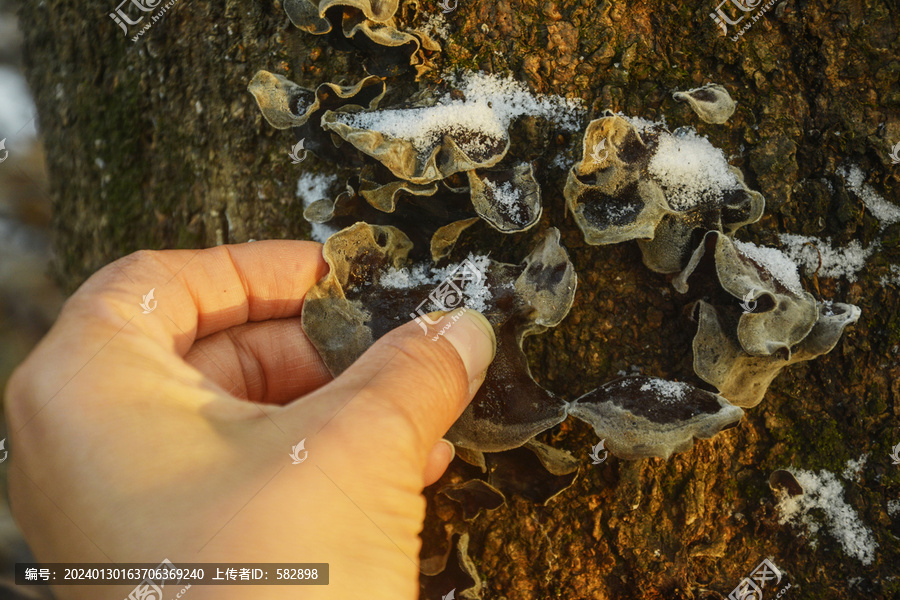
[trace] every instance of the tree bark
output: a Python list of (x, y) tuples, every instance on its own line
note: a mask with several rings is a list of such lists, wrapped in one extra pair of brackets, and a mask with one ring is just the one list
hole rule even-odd
[[(717, 0), (686, 3), (601, 1), (462, 0), (449, 18), (452, 33), (422, 87), (457, 67), (512, 74), (539, 92), (582, 98), (597, 116), (603, 108), (699, 129), (743, 171), (749, 186), (767, 197), (766, 215), (739, 237), (775, 247), (782, 232), (830, 237), (838, 245), (880, 243), (855, 282), (807, 275), (806, 286), (819, 298), (858, 304), (864, 314), (829, 355), (786, 369), (740, 425), (670, 460), (589, 462), (587, 455), (596, 438), (586, 425), (570, 420), (540, 438), (585, 460), (575, 484), (543, 507), (518, 497), (471, 522), (469, 551), (485, 583), (484, 599), (636, 599), (725, 598), (766, 556), (774, 560), (792, 586), (782, 598), (899, 598), (900, 514), (888, 512), (888, 501), (900, 498), (900, 470), (887, 456), (900, 437), (900, 302), (895, 284), (879, 283), (900, 260), (900, 224), (883, 229), (835, 172), (842, 165), (858, 164), (881, 196), (900, 205), (900, 165), (892, 165), (887, 153), (900, 139), (900, 12), (888, 0), (781, 0), (735, 42), (709, 17)], [(333, 50), (325, 39), (295, 29), (278, 2), (180, 0), (135, 43), (108, 16), (117, 3), (50, 0), (21, 4), (27, 72), (36, 100), (52, 184), (57, 277), (70, 292), (101, 265), (141, 248), (194, 248), (272, 238), (307, 239), (310, 230), (294, 191), (301, 172), (329, 168), (313, 158), (296, 167), (286, 157), (294, 139), (264, 122), (246, 86), (258, 69), (281, 73), (305, 87), (364, 78), (359, 53)], [(537, 381), (563, 397), (574, 398), (635, 367), (645, 374), (677, 380), (690, 375), (692, 326), (667, 277), (646, 270), (635, 243), (590, 247), (563, 208), (565, 173), (538, 157), (545, 212), (540, 227), (558, 226), (580, 277), (575, 306), (561, 326), (530, 341), (527, 349)], [(834, 472), (843, 485), (845, 499), (880, 544), (869, 566), (846, 554), (825, 526), (814, 544), (801, 531), (779, 523), (768, 475), (786, 467)], [(739, 104), (726, 125), (707, 125), (670, 95), (712, 81), (726, 86)], [(489, 248), (519, 247), (480, 228), (460, 241)], [(857, 482), (840, 477), (847, 460), (868, 456)], [(399, 90), (415, 89), (410, 75), (387, 82)], [(419, 10), (441, 12), (436, 3), (425, 0)], [(578, 134), (559, 147), (580, 143)]]

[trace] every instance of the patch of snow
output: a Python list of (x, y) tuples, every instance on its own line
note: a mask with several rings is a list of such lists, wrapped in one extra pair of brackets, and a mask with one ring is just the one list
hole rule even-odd
[(617, 206), (612, 204), (603, 204), (593, 209), (598, 213), (601, 213), (606, 222), (615, 225), (621, 225), (633, 222), (644, 206), (632, 204), (622, 204)]
[(862, 470), (868, 458), (868, 453), (861, 455), (858, 459), (852, 459), (848, 460), (842, 473), (843, 478), (856, 482), (860, 481)]
[[(632, 365), (629, 367), (631, 375), (640, 375), (642, 371), (642, 368), (636, 365)], [(623, 377), (628, 376), (630, 372), (626, 372), (624, 369), (620, 369), (617, 373), (618, 376)]]
[(521, 214), (523, 211), (521, 194), (521, 190), (508, 181), (501, 184), (498, 184), (486, 178), (483, 182), (486, 188), (490, 191), (498, 209), (510, 218), (514, 220), (521, 220)]
[(683, 400), (687, 391), (692, 387), (685, 383), (665, 380), (657, 378), (652, 378), (641, 386), (640, 391), (651, 391), (656, 395), (658, 400), (667, 404), (671, 404), (679, 402)]
[(900, 206), (889, 203), (882, 197), (869, 185), (864, 182), (865, 177), (861, 169), (856, 164), (849, 167), (842, 167), (836, 171), (844, 180), (848, 188), (862, 200), (866, 207), (880, 222), (882, 228), (900, 221)]
[(900, 265), (892, 264), (890, 267), (891, 274), (880, 277), (880, 284), (883, 286), (895, 285), (900, 285)]
[(887, 502), (887, 511), (890, 517), (900, 513), (900, 499), (894, 499), (896, 500), (891, 500)]
[(862, 523), (857, 513), (843, 500), (843, 487), (833, 474), (823, 470), (817, 474), (802, 470), (790, 470), (804, 490), (802, 494), (792, 497), (783, 491), (777, 492), (780, 497), (776, 508), (780, 513), (779, 523), (805, 526), (809, 535), (814, 536), (822, 528), (811, 512), (814, 508), (825, 513), (825, 521), (831, 533), (841, 545), (845, 553), (861, 561), (863, 565), (869, 565), (873, 561), (877, 544), (870, 529)]
[[(468, 263), (453, 264), (440, 268), (428, 267), (424, 265), (416, 265), (411, 268), (400, 268), (390, 267), (381, 276), (378, 284), (389, 289), (404, 289), (419, 288), (430, 285), (438, 286), (450, 280), (462, 290), (462, 302), (464, 306), (483, 313), (488, 307), (487, 303), (493, 298), (486, 276), (490, 263), (488, 255), (475, 255), (470, 253), (467, 259)], [(446, 309), (431, 299), (423, 308), (426, 313)], [(476, 278), (471, 272), (471, 267), (475, 268), (481, 276)], [(455, 304), (446, 308), (458, 308)]]
[(664, 116), (661, 122), (655, 122), (639, 117), (627, 117), (620, 113), (617, 115), (626, 119), (637, 129), (638, 133), (644, 133), (656, 130), (661, 124), (664, 128), (666, 124)]
[[(463, 75), (446, 77), (464, 94), (465, 100), (454, 100), (449, 93), (439, 97), (434, 106), (424, 108), (394, 109), (338, 115), (338, 121), (355, 128), (377, 131), (387, 136), (410, 141), (419, 152), (427, 152), (436, 146), (445, 135), (456, 135), (465, 139), (459, 141), (470, 151), (485, 151), (506, 138), (508, 128), (514, 119), (527, 115), (542, 117), (555, 122), (567, 130), (577, 130), (586, 114), (580, 99), (568, 99), (557, 96), (534, 95), (524, 83), (500, 76), (469, 72)], [(486, 139), (478, 140), (472, 133)]]
[(725, 155), (720, 149), (714, 147), (707, 138), (699, 136), (692, 128), (678, 129), (673, 135), (662, 131), (659, 136), (657, 149), (648, 167), (648, 172), (656, 179), (665, 190), (668, 203), (675, 210), (684, 211), (700, 203), (720, 200), (725, 190), (740, 188), (737, 177), (729, 168)]
[[(329, 198), (331, 190), (337, 180), (337, 176), (332, 174), (303, 173), (298, 180), (296, 192), (296, 196), (302, 200), (304, 209), (320, 199)], [(311, 236), (313, 240), (324, 244), (329, 237), (338, 231), (335, 227), (327, 224), (311, 223)]]
[(390, 289), (409, 289), (432, 283), (436, 283), (433, 279), (432, 275), (425, 265), (415, 265), (412, 269), (404, 268), (399, 269), (391, 267), (383, 273), (379, 282), (381, 286)]
[(573, 166), (574, 162), (566, 156), (564, 152), (559, 152), (549, 164), (551, 168), (559, 169), (564, 171), (568, 171)]
[(800, 295), (803, 291), (796, 264), (789, 256), (777, 249), (763, 246), (757, 246), (750, 242), (744, 242), (737, 240), (733, 240), (734, 245), (740, 253), (752, 260), (769, 272), (774, 278), (793, 293)]
[[(842, 277), (851, 282), (856, 281), (858, 272), (864, 268), (867, 260), (879, 246), (878, 242), (864, 248), (858, 240), (853, 240), (846, 247), (833, 248), (831, 238), (820, 239), (815, 237), (792, 234), (780, 234), (779, 239), (785, 247), (784, 251), (794, 262), (805, 267), (806, 271), (811, 275), (818, 269), (818, 276), (828, 278), (837, 278)], [(819, 268), (819, 258), (821, 254), (821, 268)]]

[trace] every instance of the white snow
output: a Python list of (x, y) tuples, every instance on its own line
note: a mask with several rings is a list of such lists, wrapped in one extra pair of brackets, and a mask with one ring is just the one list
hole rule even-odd
[[(851, 282), (856, 281), (857, 273), (864, 268), (867, 260), (879, 246), (877, 242), (864, 248), (858, 240), (851, 241), (847, 246), (834, 248), (830, 238), (821, 239), (816, 237), (793, 234), (780, 234), (779, 239), (785, 247), (784, 252), (796, 263), (803, 266), (808, 274), (812, 275), (818, 269), (818, 276), (826, 278), (845, 278)], [(819, 266), (819, 258), (821, 254), (821, 269)]]
[(620, 369), (617, 373), (618, 376), (623, 377), (630, 375), (640, 375), (642, 372), (642, 368), (636, 365), (632, 365), (628, 368), (630, 368), (630, 373), (626, 372), (624, 369)]
[(408, 289), (437, 282), (433, 280), (432, 272), (428, 270), (426, 266), (419, 264), (410, 269), (406, 268), (398, 268), (391, 267), (383, 273), (380, 279), (380, 285), (389, 289)]
[(869, 456), (867, 453), (861, 456), (857, 459), (850, 459), (848, 460), (842, 473), (843, 478), (859, 483), (862, 470)]
[(485, 186), (491, 193), (496, 207), (511, 220), (516, 221), (521, 221), (523, 209), (521, 195), (521, 190), (508, 181), (501, 184), (498, 184), (486, 178), (483, 181)]
[(549, 164), (551, 168), (567, 171), (573, 166), (574, 162), (571, 158), (567, 157), (564, 152), (559, 152)]
[(892, 517), (900, 512), (900, 499), (893, 500), (889, 500), (887, 503), (887, 510), (888, 514)]
[(657, 378), (652, 378), (641, 386), (640, 391), (651, 391), (656, 395), (658, 400), (668, 404), (672, 404), (683, 400), (687, 391), (692, 387), (685, 383), (665, 380)]
[[(296, 194), (302, 201), (305, 209), (318, 200), (331, 197), (330, 191), (337, 179), (337, 175), (329, 174), (304, 173), (298, 180)], [(313, 240), (324, 244), (329, 237), (338, 231), (335, 227), (325, 224), (311, 223), (311, 236)]]
[(842, 167), (836, 171), (844, 180), (848, 188), (861, 199), (871, 213), (880, 221), (882, 228), (900, 221), (900, 206), (889, 203), (882, 197), (869, 185), (864, 182), (865, 177), (861, 169), (856, 164), (849, 167)]
[(890, 275), (885, 275), (880, 278), (880, 284), (883, 286), (893, 285), (895, 286), (900, 285), (900, 265), (892, 264), (890, 267)]
[[(485, 151), (505, 140), (508, 128), (515, 118), (527, 115), (544, 117), (569, 130), (577, 130), (585, 113), (581, 100), (531, 94), (525, 84), (511, 78), (472, 72), (459, 76), (447, 77), (465, 96), (465, 100), (453, 100), (449, 93), (439, 98), (434, 106), (425, 108), (397, 109), (337, 115), (338, 121), (355, 128), (377, 131), (387, 136), (410, 141), (419, 152), (428, 152), (438, 144), (445, 135), (456, 135), (466, 151)], [(475, 138), (472, 133), (481, 135), (484, 139)]]
[[(393, 289), (405, 289), (416, 288), (429, 285), (439, 285), (449, 278), (463, 291), (463, 303), (467, 307), (483, 313), (487, 308), (487, 304), (492, 298), (490, 287), (486, 280), (486, 276), (490, 263), (488, 255), (476, 255), (469, 253), (468, 260), (482, 276), (477, 279), (471, 275), (471, 269), (463, 263), (453, 264), (440, 268), (430, 268), (423, 265), (416, 265), (411, 269), (390, 267), (382, 275), (379, 282), (382, 287)], [(423, 308), (426, 313), (445, 309), (433, 301), (429, 301)], [(465, 277), (461, 282), (460, 276)]]
[(789, 257), (778, 249), (762, 246), (757, 246), (750, 242), (744, 242), (737, 240), (733, 240), (735, 246), (739, 252), (752, 260), (769, 272), (775, 279), (792, 292), (798, 295), (802, 294), (803, 290), (795, 262)]
[(597, 207), (597, 212), (602, 214), (606, 221), (611, 224), (616, 225), (626, 224), (632, 222), (640, 212), (643, 207), (639, 205), (625, 204), (619, 205), (605, 204)]
[(840, 543), (845, 553), (861, 561), (864, 565), (868, 565), (873, 561), (878, 544), (874, 540), (871, 530), (862, 523), (857, 513), (844, 501), (842, 485), (832, 473), (823, 470), (816, 474), (808, 471), (791, 469), (790, 471), (804, 489), (804, 493), (793, 497), (782, 491), (776, 492), (780, 497), (776, 508), (781, 514), (778, 522), (804, 526), (810, 536), (815, 536), (822, 526), (811, 511), (816, 509), (824, 512), (825, 522), (830, 532)]
[(661, 126), (666, 127), (665, 117), (663, 114), (661, 122), (655, 122), (639, 117), (627, 117), (620, 113), (616, 113), (620, 116), (626, 119), (637, 129), (638, 133), (643, 133), (655, 130)]
[(704, 137), (699, 136), (693, 129), (678, 129), (673, 135), (666, 132), (660, 133), (657, 150), (648, 167), (649, 174), (656, 178), (665, 190), (669, 205), (675, 210), (683, 211), (692, 207), (699, 203), (721, 200), (723, 191), (738, 188), (739, 183), (734, 173), (730, 170), (724, 153), (715, 147)]

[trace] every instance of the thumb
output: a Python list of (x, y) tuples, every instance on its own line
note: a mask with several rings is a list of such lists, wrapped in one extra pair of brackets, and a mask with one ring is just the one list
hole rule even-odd
[[(387, 439), (400, 452), (413, 452), (419, 466), (423, 465), (432, 449), (472, 400), (496, 351), (496, 341), (493, 329), (485, 317), (475, 310), (461, 309), (443, 315), (424, 335), (421, 326), (410, 322), (384, 335), (341, 375), (320, 390), (335, 415), (319, 433), (328, 436), (330, 429), (341, 438), (363, 442), (367, 438)], [(433, 313), (431, 321), (443, 313)]]

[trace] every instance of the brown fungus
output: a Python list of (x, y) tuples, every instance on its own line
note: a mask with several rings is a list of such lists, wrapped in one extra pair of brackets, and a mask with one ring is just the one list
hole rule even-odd
[(820, 303), (818, 307), (818, 319), (807, 336), (792, 348), (790, 353), (780, 352), (770, 355), (754, 356), (745, 351), (738, 340), (735, 330), (715, 307), (701, 300), (697, 304), (698, 330), (693, 342), (694, 357), (693, 361), (694, 371), (700, 378), (716, 387), (721, 395), (737, 406), (752, 408), (761, 402), (770, 383), (784, 367), (799, 362), (811, 360), (832, 350), (839, 340), (845, 327), (857, 321), (861, 313), (857, 306), (839, 303)]
[(471, 521), (476, 519), (482, 511), (492, 511), (506, 503), (506, 498), (502, 492), (488, 483), (480, 479), (471, 479), (458, 483), (444, 486), (439, 492), (458, 503), (462, 507), (464, 520)]
[[(399, 229), (358, 223), (328, 238), (323, 253), (332, 270), (307, 295), (303, 316), (304, 330), (334, 375), (339, 374), (381, 336), (416, 314), (424, 321), (429, 312), (468, 304), (482, 312), (495, 329), (498, 351), (475, 398), (445, 436), (459, 447), (473, 451), (475, 463), (484, 464), (478, 453), (495, 453), (520, 447), (541, 432), (560, 423), (569, 414), (586, 421), (607, 439), (611, 451), (624, 458), (667, 457), (690, 447), (694, 437), (707, 437), (740, 419), (742, 412), (716, 395), (684, 384), (644, 378), (609, 383), (569, 404), (535, 382), (522, 349), (522, 339), (555, 326), (565, 317), (573, 301), (576, 279), (570, 260), (559, 244), (559, 232), (550, 228), (532, 252), (518, 267), (470, 255), (468, 265), (479, 273), (476, 284), (457, 276), (458, 266), (438, 270), (409, 259), (413, 244)], [(532, 450), (549, 471), (562, 476), (571, 471), (563, 458), (540, 448)], [(443, 306), (436, 300), (450, 281), (454, 290), (453, 306)], [(505, 459), (486, 457), (488, 470), (492, 464)], [(435, 334), (423, 325), (427, 335)]]
[(592, 426), (598, 436), (606, 440), (606, 446), (612, 454), (624, 459), (636, 459), (654, 457), (669, 458), (671, 454), (686, 451), (692, 447), (694, 438), (710, 438), (723, 429), (735, 426), (743, 415), (743, 411), (718, 395), (681, 382), (675, 382), (649, 377), (629, 377), (610, 382), (582, 396), (569, 406), (568, 413)]
[(540, 187), (535, 178), (532, 165), (528, 163), (523, 163), (512, 168), (500, 170), (468, 171), (468, 177), (470, 184), (472, 203), (479, 216), (500, 232), (509, 233), (527, 230), (538, 222), (542, 214), (541, 195)]
[[(452, 112), (444, 110), (428, 110), (451, 108), (447, 105), (439, 107), (420, 107), (391, 109), (371, 112), (348, 109), (327, 112), (322, 119), (323, 128), (334, 133), (366, 155), (382, 163), (399, 179), (418, 184), (428, 184), (461, 172), (491, 167), (500, 162), (509, 149), (510, 141), (504, 124), (498, 119), (491, 123), (489, 129), (457, 123), (452, 119)], [(443, 121), (437, 121), (431, 116), (436, 112), (443, 112)]]
[(355, 48), (365, 54), (365, 66), (368, 72), (380, 76), (393, 76), (401, 74), (412, 67), (419, 75), (428, 69), (425, 51), (440, 51), (440, 46), (433, 37), (420, 30), (402, 31), (397, 21), (398, 0), (285, 0), (284, 8), (292, 23), (300, 29), (316, 35), (330, 34), (331, 42), (340, 49)]
[(566, 451), (550, 447), (533, 440), (521, 447), (497, 453), (490, 453), (486, 455), (489, 477), (488, 482), (507, 496), (517, 495), (537, 504), (546, 505), (573, 484), (578, 474), (578, 461)]
[(570, 454), (568, 451), (550, 446), (534, 439), (525, 444), (525, 447), (531, 451), (537, 457), (544, 469), (549, 473), (557, 476), (568, 475), (577, 471), (581, 463), (581, 461)]
[(346, 165), (354, 162), (354, 156), (338, 150), (333, 136), (321, 128), (321, 117), (327, 111), (343, 107), (368, 108), (377, 107), (385, 92), (385, 83), (379, 77), (368, 77), (351, 86), (342, 86), (332, 83), (320, 84), (315, 91), (304, 88), (282, 76), (262, 70), (256, 73), (247, 88), (255, 99), (265, 119), (274, 127), (281, 129), (291, 128), (297, 140), (305, 140), (304, 149), (309, 150), (321, 158)]
[(254, 97), (265, 119), (274, 127), (278, 129), (286, 129), (301, 125), (306, 122), (313, 107), (315, 99), (315, 92), (302, 87), (281, 75), (262, 70), (255, 74), (248, 86), (248, 90)]
[[(322, 253), (331, 268), (329, 274), (308, 292), (304, 305), (303, 328), (334, 376), (342, 372), (381, 336), (418, 313), (422, 319), (432, 310), (457, 308), (464, 302), (481, 311), (494, 327), (498, 343), (497, 354), (477, 395), (466, 410), (445, 436), (456, 445), (484, 452), (495, 452), (519, 447), (541, 432), (565, 419), (565, 402), (534, 382), (521, 346), (524, 337), (540, 333), (558, 324), (567, 314), (575, 295), (576, 277), (570, 260), (559, 244), (559, 231), (549, 228), (531, 254), (518, 266), (470, 255), (469, 268), (481, 273), (477, 281), (459, 279), (460, 266), (436, 270), (422, 263), (417, 266), (408, 259), (413, 244), (399, 229), (358, 223), (328, 238)], [(439, 304), (436, 299), (449, 280), (461, 289), (452, 306)]]
[(718, 230), (730, 233), (742, 226), (757, 221), (762, 215), (765, 203), (762, 195), (747, 188), (740, 171), (728, 165), (722, 152), (690, 129), (680, 129), (671, 134), (663, 125), (610, 114), (589, 124), (584, 134), (582, 159), (571, 168), (564, 191), (567, 205), (588, 243), (594, 245), (611, 244), (633, 239), (638, 240), (645, 265), (656, 272), (675, 273), (683, 268), (692, 251), (692, 240), (699, 231)]
[(714, 124), (724, 124), (732, 115), (736, 108), (736, 104), (724, 86), (717, 84), (710, 84), (685, 92), (673, 92), (673, 98), (678, 101), (686, 101), (694, 111), (704, 122)]
[(769, 355), (782, 351), (789, 359), (792, 347), (806, 337), (818, 319), (816, 300), (810, 293), (803, 290), (794, 264), (777, 250), (734, 241), (718, 232), (709, 231), (694, 252), (685, 270), (672, 281), (677, 291), (687, 293), (688, 283), (696, 271), (708, 276), (713, 272), (719, 286), (733, 298), (732, 310), (745, 307), (738, 320), (736, 333), (741, 347), (749, 354), (758, 356)]
[(790, 498), (804, 494), (804, 490), (802, 486), (797, 480), (793, 473), (787, 470), (779, 469), (771, 473), (768, 480), (770, 488), (775, 492), (785, 492)]
[(437, 182), (426, 184), (418, 184), (394, 179), (385, 167), (379, 164), (367, 165), (361, 170), (359, 180), (359, 193), (371, 206), (380, 211), (390, 213), (395, 211), (399, 200), (403, 195), (420, 196), (433, 196), (438, 190), (439, 186)]
[(455, 596), (460, 600), (481, 600), (484, 585), (474, 563), (469, 555), (469, 533), (452, 533), (451, 549), (455, 551), (455, 560), (447, 560), (444, 569), (432, 576), (420, 571), (419, 583), (420, 587), (419, 598), (423, 600), (444, 600), (449, 597), (451, 590), (455, 590)]
[[(466, 195), (435, 183), (428, 186), (395, 181), (391, 184), (380, 185), (370, 179), (372, 165), (366, 165), (358, 177), (351, 177), (342, 193), (338, 194), (333, 201), (325, 198), (313, 202), (304, 210), (304, 218), (311, 223), (325, 224), (341, 229), (362, 221), (375, 225), (394, 225), (406, 234), (414, 245), (412, 259), (425, 259), (425, 250), (430, 249), (431, 260), (436, 263), (450, 254), (462, 232), (479, 221)], [(404, 202), (398, 201), (401, 196), (408, 196)]]
[(672, 281), (678, 291), (687, 294), (689, 281), (698, 285), (707, 298), (697, 300), (694, 311), (698, 329), (693, 341), (693, 369), (700, 378), (716, 387), (721, 395), (737, 406), (748, 408), (760, 403), (770, 383), (783, 367), (827, 353), (836, 345), (845, 327), (859, 319), (860, 310), (853, 305), (816, 301), (812, 295), (802, 290), (795, 265), (777, 250), (734, 241), (715, 231), (707, 233), (685, 270)]

